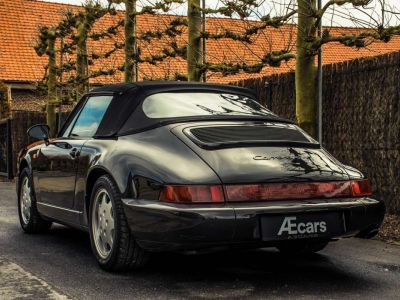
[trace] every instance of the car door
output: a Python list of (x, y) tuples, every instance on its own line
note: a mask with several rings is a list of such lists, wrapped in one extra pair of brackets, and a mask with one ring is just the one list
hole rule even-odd
[(76, 112), (65, 130), (59, 138), (52, 140), (49, 145), (43, 145), (38, 154), (38, 164), (40, 167), (37, 171), (38, 186), (40, 203), (61, 210), (68, 210), (73, 212), (75, 195), (76, 178), (80, 156), (80, 152), (83, 145), (87, 140), (93, 138), (106, 111), (112, 99), (112, 95), (95, 95), (87, 97), (80, 110)]
[(37, 188), (40, 194), (38, 201), (57, 207), (69, 209), (73, 207), (76, 174), (77, 168), (77, 161), (79, 158), (79, 152), (85, 140), (71, 140), (62, 138), (62, 139), (53, 140), (49, 145), (43, 145), (39, 151), (37, 160), (40, 167), (37, 171), (37, 178), (38, 184)]

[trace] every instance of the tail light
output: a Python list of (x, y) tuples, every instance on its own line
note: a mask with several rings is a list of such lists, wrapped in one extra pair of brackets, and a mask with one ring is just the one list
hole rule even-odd
[(160, 194), (160, 201), (178, 203), (224, 203), (225, 200), (223, 192), (222, 186), (218, 185), (168, 185), (164, 186)]
[(370, 181), (367, 179), (363, 179), (365, 180), (356, 181), (352, 181), (352, 196), (355, 197), (371, 196), (372, 194), (372, 187)]
[(290, 200), (296, 200), (322, 198), (355, 197), (363, 197), (372, 195), (372, 188), (369, 180), (365, 179), (366, 180), (354, 181), (318, 182), (296, 183), (247, 184), (243, 185), (167, 185), (162, 188), (160, 195), (159, 200), (165, 202), (189, 204), (202, 203), (224, 203), (226, 197), (227, 202), (238, 202)]
[(226, 185), (225, 189), (228, 202), (259, 201), (271, 201), (282, 200), (328, 198), (347, 197), (359, 197), (372, 195), (371, 186), (369, 180), (363, 180), (359, 181), (349, 181), (327, 182), (294, 183), (289, 183), (238, 185)]

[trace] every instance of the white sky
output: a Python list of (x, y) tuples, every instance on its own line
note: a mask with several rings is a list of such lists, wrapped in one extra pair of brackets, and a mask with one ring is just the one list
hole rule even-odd
[[(335, 6), (326, 14), (323, 20), (323, 24), (327, 26), (331, 25), (336, 26), (347, 26), (351, 27), (355, 26), (360, 27), (376, 27), (376, 23), (382, 24), (382, 7), (381, 3), (385, 2), (385, 9), (389, 11), (394, 11), (398, 14), (385, 13), (385, 26), (390, 25), (400, 25), (400, 0), (371, 0), (371, 3), (365, 8), (354, 8), (350, 5), (345, 5), (341, 7)], [(264, 15), (269, 13), (272, 15), (282, 15), (286, 10), (288, 4), (296, 2), (293, 0), (263, 0), (264, 4), (259, 10), (259, 15)], [(84, 0), (45, 0), (43, 1), (65, 3), (78, 5), (82, 4)], [(206, 5), (210, 7), (216, 7), (221, 4), (221, 0), (206, 0)], [(171, 13), (181, 14), (185, 14), (186, 9), (186, 5), (180, 5)], [(156, 0), (137, 0), (142, 3), (147, 4), (156, 2)], [(322, 0), (323, 5), (329, 0)], [(106, 3), (106, 0), (100, 0)]]

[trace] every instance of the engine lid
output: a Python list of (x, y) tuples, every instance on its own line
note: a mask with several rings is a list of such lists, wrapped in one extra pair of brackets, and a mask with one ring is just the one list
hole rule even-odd
[(223, 183), (257, 183), (303, 181), (319, 181), (348, 180), (349, 176), (343, 166), (326, 151), (320, 148), (319, 144), (296, 126), (291, 124), (240, 122), (205, 122), (193, 124), (182, 124), (170, 130), (189, 147), (213, 169), (220, 178)]

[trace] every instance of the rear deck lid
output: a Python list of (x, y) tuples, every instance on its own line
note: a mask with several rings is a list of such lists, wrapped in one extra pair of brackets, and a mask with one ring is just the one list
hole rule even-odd
[(315, 141), (295, 125), (291, 124), (263, 122), (213, 122), (199, 123), (184, 124), (174, 127), (171, 131), (207, 163), (216, 173), (223, 183), (229, 184), (234, 183), (259, 183), (276, 182), (345, 180), (349, 178), (341, 163), (336, 160)]

